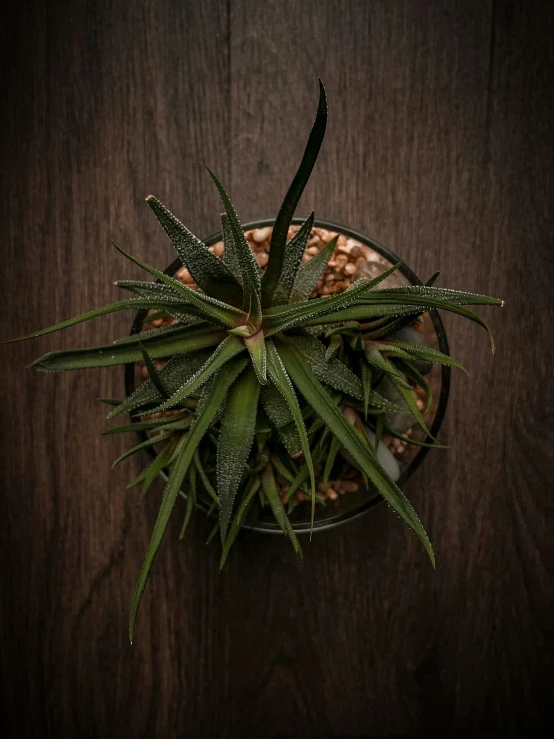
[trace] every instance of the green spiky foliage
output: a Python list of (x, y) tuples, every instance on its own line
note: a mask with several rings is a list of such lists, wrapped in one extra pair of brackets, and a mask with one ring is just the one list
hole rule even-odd
[[(147, 446), (156, 447), (157, 455), (130, 485), (141, 485), (143, 495), (161, 470), (169, 469), (169, 476), (132, 602), (129, 630), (131, 639), (142, 594), (180, 490), (187, 494), (183, 535), (199, 496), (209, 497), (222, 548), (222, 565), (242, 525), (256, 516), (265, 502), (297, 553), (301, 550), (289, 518), (294, 492), (303, 491), (311, 500), (312, 522), (317, 501), (315, 469), (324, 464), (326, 479), (336, 455), (343, 450), (368, 484), (373, 486), (420, 540), (434, 564), (433, 547), (412, 505), (380, 465), (375, 448), (364, 433), (361, 419), (376, 428), (377, 440), (386, 428), (386, 411), (407, 412), (428, 432), (411, 390), (416, 382), (431, 394), (416, 362), (434, 362), (460, 367), (453, 359), (427, 347), (394, 338), (402, 328), (414, 323), (428, 310), (445, 309), (488, 327), (467, 305), (501, 305), (500, 299), (434, 287), (434, 276), (427, 285), (384, 289), (379, 284), (400, 265), (396, 265), (374, 279), (359, 279), (346, 291), (332, 296), (308, 299), (335, 248), (333, 241), (309, 262), (301, 263), (313, 221), (313, 213), (287, 244), (287, 236), (297, 204), (314, 166), (326, 129), (327, 107), (324, 89), (320, 82), (319, 106), (303, 157), (275, 221), (267, 267), (260, 271), (227, 193), (216, 176), (210, 173), (223, 203), (224, 257), (216, 256), (154, 197), (146, 199), (198, 287), (194, 289), (118, 248), (122, 255), (142, 268), (154, 281), (125, 280), (115, 284), (131, 293), (131, 297), (21, 338), (38, 336), (120, 310), (145, 309), (178, 319), (177, 324), (128, 336), (105, 346), (48, 353), (31, 366), (42, 371), (73, 370), (145, 361), (150, 377), (122, 402), (109, 401), (113, 407), (108, 418), (131, 412), (136, 420), (110, 429), (104, 433), (148, 431), (149, 437), (116, 460), (116, 465)], [(406, 401), (403, 408), (387, 399), (380, 391), (386, 378)], [(279, 474), (290, 483), (288, 508), (277, 492), (275, 477)]]

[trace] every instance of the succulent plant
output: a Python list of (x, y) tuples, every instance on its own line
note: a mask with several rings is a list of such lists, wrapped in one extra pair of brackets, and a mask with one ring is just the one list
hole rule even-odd
[[(132, 600), (129, 630), (131, 640), (136, 615), (150, 572), (181, 488), (187, 496), (183, 533), (197, 501), (197, 490), (210, 497), (222, 546), (222, 566), (241, 526), (255, 507), (266, 502), (297, 553), (301, 549), (289, 519), (290, 508), (277, 493), (275, 477), (282, 474), (290, 484), (290, 494), (303, 489), (311, 500), (312, 524), (317, 500), (315, 464), (325, 462), (325, 477), (339, 452), (343, 452), (369, 485), (374, 485), (395, 513), (415, 532), (434, 564), (432, 545), (410, 502), (380, 464), (377, 453), (378, 442), (392, 414), (408, 413), (429, 433), (412, 391), (415, 383), (424, 388), (430, 404), (430, 389), (417, 362), (462, 366), (452, 358), (416, 341), (406, 341), (406, 328), (415, 325), (425, 311), (443, 309), (473, 320), (490, 332), (484, 321), (465, 305), (501, 305), (497, 298), (434, 287), (435, 275), (423, 286), (384, 288), (379, 284), (400, 265), (395, 265), (373, 279), (358, 279), (345, 292), (325, 297), (309, 298), (335, 248), (335, 238), (309, 262), (301, 261), (314, 221), (313, 212), (287, 243), (291, 220), (320, 150), (327, 122), (326, 95), (320, 82), (319, 106), (303, 157), (274, 223), (267, 266), (260, 270), (227, 194), (217, 177), (208, 169), (226, 209), (221, 219), (225, 253), (221, 259), (185, 227), (159, 200), (151, 196), (146, 199), (196, 284), (196, 290), (116, 247), (124, 255), (157, 281), (124, 280), (115, 283), (133, 296), (28, 335), (25, 339), (57, 331), (115, 311), (144, 309), (177, 319), (177, 323), (122, 338), (110, 345), (49, 353), (30, 365), (36, 370), (51, 371), (82, 369), (145, 361), (150, 377), (123, 401), (106, 401), (113, 406), (108, 419), (129, 411), (136, 419), (104, 433), (149, 431), (150, 437), (124, 454), (114, 465), (149, 445), (159, 449), (157, 456), (130, 485), (142, 484), (145, 493), (162, 468), (170, 472), (151, 539)], [(385, 387), (393, 388), (402, 405), (386, 397)], [(372, 436), (364, 432), (367, 423), (375, 429)]]

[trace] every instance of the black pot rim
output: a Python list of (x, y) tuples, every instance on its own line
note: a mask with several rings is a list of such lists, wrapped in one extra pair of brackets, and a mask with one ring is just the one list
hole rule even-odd
[[(333, 221), (315, 218), (314, 226), (342, 234), (347, 237), (352, 238), (369, 247), (393, 264), (401, 263), (398, 271), (406, 277), (412, 285), (422, 285), (421, 279), (395, 254), (377, 241), (353, 229)], [(382, 496), (377, 493), (354, 510), (341, 512), (323, 521), (314, 520), (313, 531), (321, 531), (330, 529), (363, 516), (383, 500)], [(436, 437), (442, 423), (447, 407), (450, 385), (451, 367), (441, 364), (441, 390), (438, 398), (437, 409), (430, 430), (431, 436)], [(440, 351), (449, 355), (449, 347), (443, 323), (437, 311), (431, 309), (429, 313), (437, 336)], [(420, 447), (414, 458), (396, 482), (400, 486), (405, 483), (422, 462), (429, 451), (429, 447)], [(269, 521), (255, 523), (251, 525), (246, 524), (242, 527), (261, 533), (283, 534), (277, 523)], [(125, 364), (125, 391), (128, 396), (135, 388), (135, 363)], [(275, 218), (261, 218), (241, 224), (244, 231), (274, 225)], [(147, 310), (139, 310), (136, 315), (131, 328), (131, 335), (140, 332)], [(308, 533), (311, 529), (310, 523), (293, 523), (294, 533)], [(222, 232), (218, 231), (203, 241), (209, 246), (223, 239)], [(178, 258), (165, 270), (166, 274), (173, 275), (182, 265)], [(157, 454), (149, 447), (144, 450), (152, 460)], [(294, 216), (292, 223), (298, 226), (306, 219)], [(144, 432), (136, 432), (142, 442), (148, 437)], [(205, 512), (209, 509), (199, 501), (198, 507)], [(160, 473), (167, 482), (167, 469)], [(138, 417), (131, 416), (132, 422), (138, 422)], [(428, 443), (432, 441), (428, 435), (424, 441)], [(181, 490), (181, 496), (187, 497)]]

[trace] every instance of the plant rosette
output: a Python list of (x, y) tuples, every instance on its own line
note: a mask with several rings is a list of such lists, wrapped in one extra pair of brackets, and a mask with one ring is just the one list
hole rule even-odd
[[(131, 641), (140, 601), (180, 492), (186, 493), (182, 536), (198, 503), (209, 498), (208, 514), (215, 517), (212, 535), (220, 541), (222, 567), (242, 526), (266, 527), (268, 515), (300, 554), (297, 526), (317, 527), (338, 499), (381, 496), (419, 539), (434, 566), (435, 556), (425, 529), (399, 485), (403, 476), (391, 448), (436, 446), (437, 416), (429, 429), (434, 393), (428, 370), (433, 365), (463, 369), (448, 353), (446, 343), (436, 346), (427, 341), (429, 322), (444, 336), (436, 311), (442, 309), (472, 320), (490, 332), (482, 318), (466, 306), (503, 304), (498, 298), (434, 286), (438, 272), (422, 284), (409, 279), (410, 271), (399, 262), (382, 269), (363, 243), (348, 244), (347, 230), (317, 232), (313, 212), (295, 229), (293, 216), (319, 153), (327, 124), (327, 100), (321, 82), (318, 109), (303, 157), (273, 224), (245, 231), (219, 179), (208, 169), (223, 202), (222, 239), (209, 247), (188, 230), (155, 196), (146, 201), (173, 243), (182, 266), (174, 277), (117, 248), (120, 253), (147, 273), (150, 280), (121, 280), (114, 283), (132, 296), (12, 341), (44, 335), (120, 310), (145, 311), (150, 325), (109, 345), (48, 353), (30, 366), (44, 372), (144, 363), (146, 376), (124, 400), (104, 399), (112, 408), (108, 418), (130, 413), (133, 420), (111, 428), (105, 434), (147, 432), (147, 436), (115, 461), (115, 465), (148, 448), (158, 451), (130, 486), (140, 485), (144, 495), (164, 468), (169, 471), (158, 514), (132, 598), (129, 631)], [(361, 254), (352, 260), (352, 248), (360, 248)], [(408, 283), (393, 283), (404, 274)]]
[[(432, 436), (428, 436), (410, 412), (405, 401), (394, 388), (383, 384), (386, 393), (404, 409), (404, 413), (384, 412), (385, 427), (376, 449), (382, 465), (394, 482), (402, 486), (434, 445), (432, 439), (437, 436), (447, 405), (450, 380), (450, 365), (428, 363), (419, 364), (425, 379), (425, 388), (412, 380), (412, 393)], [(400, 262), (399, 258), (382, 245), (370, 238), (334, 222), (317, 220), (313, 226), (307, 241), (302, 262), (306, 263), (317, 256), (330, 242), (336, 240), (336, 246), (310, 296), (316, 298), (342, 292), (359, 278), (373, 278)], [(316, 510), (313, 525), (313, 531), (328, 529), (358, 517), (383, 500), (375, 487), (368, 485), (358, 469), (336, 449), (316, 466)], [(276, 471), (275, 480), (279, 495), (296, 534), (312, 531), (307, 484), (305, 480), (298, 490), (286, 460), (282, 472)], [(445, 330), (438, 313), (434, 311), (420, 317), (404, 330), (404, 337), (444, 353), (449, 354)], [(243, 224), (246, 238), (256, 260), (262, 270), (267, 264), (274, 219), (262, 219)], [(242, 527), (265, 533), (283, 533), (272, 513), (266, 498), (253, 500)], [(179, 319), (153, 311), (138, 311), (130, 334), (177, 324)], [(141, 360), (125, 367), (125, 388), (128, 397), (149, 377), (148, 366)], [(423, 284), (404, 263), (380, 284), (384, 289)], [(192, 289), (199, 289), (188, 269), (177, 259), (164, 271)], [(225, 245), (221, 231), (203, 241), (217, 257), (224, 258)], [(210, 511), (212, 499), (200, 485), (195, 505), (206, 513)], [(371, 414), (363, 420), (369, 438), (375, 446), (376, 417)], [(297, 233), (304, 219), (294, 218), (287, 235), (289, 242)], [(215, 460), (212, 455), (211, 464), (206, 465), (213, 488), (217, 483), (215, 477)], [(147, 446), (144, 451), (154, 461), (162, 446)], [(139, 442), (146, 442), (155, 431), (138, 431)], [(164, 469), (159, 473), (167, 481), (170, 470)], [(155, 359), (156, 369), (161, 370), (165, 363)], [(180, 492), (186, 500), (188, 490), (184, 485)], [(167, 418), (176, 411), (167, 411)]]

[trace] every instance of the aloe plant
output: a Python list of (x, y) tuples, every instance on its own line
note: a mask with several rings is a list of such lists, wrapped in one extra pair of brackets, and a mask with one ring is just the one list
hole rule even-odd
[(275, 475), (285, 475), (291, 491), (304, 490), (310, 497), (313, 524), (316, 501), (316, 466), (326, 460), (325, 477), (340, 449), (420, 540), (434, 565), (432, 545), (412, 505), (380, 465), (375, 448), (360, 428), (361, 416), (376, 427), (377, 439), (386, 427), (385, 412), (404, 410), (379, 393), (383, 378), (390, 380), (405, 400), (409, 411), (427, 433), (425, 421), (413, 398), (412, 385), (416, 381), (429, 390), (414, 360), (460, 366), (455, 360), (430, 348), (393, 338), (399, 330), (415, 321), (427, 310), (443, 309), (466, 317), (489, 330), (484, 321), (465, 305), (501, 305), (497, 298), (434, 287), (435, 276), (424, 286), (381, 289), (379, 284), (399, 267), (398, 263), (373, 279), (360, 279), (341, 294), (308, 299), (336, 246), (332, 241), (312, 261), (301, 263), (313, 222), (313, 212), (287, 244), (291, 221), (320, 149), (327, 122), (326, 95), (320, 82), (319, 106), (304, 154), (275, 221), (267, 266), (260, 271), (224, 186), (210, 170), (225, 210), (222, 219), (224, 254), (220, 259), (152, 195), (146, 200), (196, 283), (196, 290), (116, 247), (124, 255), (157, 281), (124, 280), (115, 284), (131, 293), (131, 297), (20, 338), (41, 336), (115, 311), (146, 309), (179, 319), (175, 325), (140, 332), (105, 346), (48, 353), (30, 366), (41, 371), (73, 370), (145, 361), (150, 377), (123, 401), (108, 401), (112, 406), (108, 419), (127, 412), (143, 419), (108, 429), (107, 434), (145, 430), (152, 435), (117, 459), (115, 465), (147, 446), (157, 446), (158, 454), (130, 485), (141, 485), (144, 494), (162, 468), (170, 471), (151, 539), (132, 599), (129, 632), (131, 640), (141, 598), (180, 490), (187, 494), (183, 534), (200, 492), (211, 499), (222, 547), (222, 566), (239, 530), (251, 514), (264, 500), (297, 553), (301, 549), (282, 500), (276, 491)]

